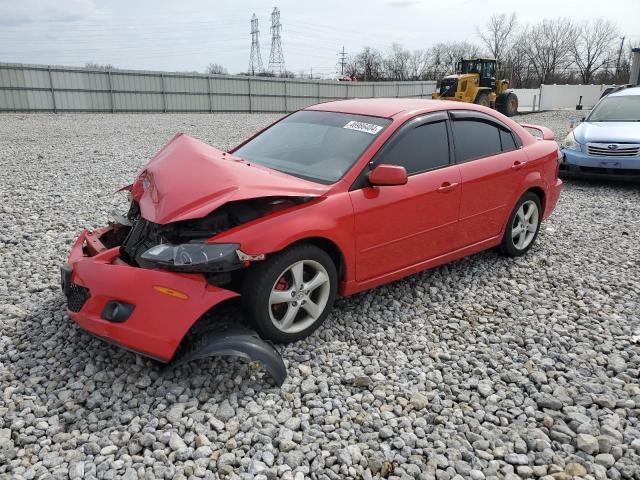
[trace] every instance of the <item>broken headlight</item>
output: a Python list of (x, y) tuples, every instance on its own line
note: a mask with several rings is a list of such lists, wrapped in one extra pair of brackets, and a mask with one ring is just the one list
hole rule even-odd
[(162, 268), (175, 271), (190, 272), (224, 272), (234, 270), (244, 266), (237, 253), (240, 245), (236, 243), (223, 244), (217, 243), (195, 243), (175, 244), (159, 244), (145, 251), (140, 257), (141, 262), (145, 263), (144, 267), (151, 268)]

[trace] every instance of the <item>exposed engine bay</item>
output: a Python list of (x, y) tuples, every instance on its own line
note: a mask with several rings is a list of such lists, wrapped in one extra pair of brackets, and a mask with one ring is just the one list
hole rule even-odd
[[(180, 221), (162, 225), (151, 222), (142, 217), (138, 203), (133, 199), (126, 217), (118, 218), (114, 228), (101, 237), (102, 243), (109, 248), (120, 246), (120, 258), (129, 265), (144, 268), (163, 268), (156, 263), (145, 258), (144, 254), (154, 247), (161, 245), (198, 245), (220, 233), (270, 214), (298, 205), (310, 199), (299, 197), (268, 197), (262, 198), (229, 202), (203, 218)], [(244, 266), (238, 259), (234, 249), (227, 262), (208, 263), (197, 270), (191, 262), (185, 271), (220, 272), (233, 270)], [(182, 270), (177, 267), (170, 270)]]

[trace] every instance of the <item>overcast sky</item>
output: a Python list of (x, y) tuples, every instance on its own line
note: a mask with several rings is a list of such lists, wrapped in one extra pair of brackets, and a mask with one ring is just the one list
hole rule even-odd
[(178, 71), (203, 71), (210, 62), (221, 63), (232, 73), (247, 71), (250, 51), (250, 19), (254, 12), (259, 18), (263, 64), (267, 67), (270, 45), (270, 16), (272, 8), (277, 5), (281, 12), (283, 50), (287, 69), (292, 71), (328, 75), (336, 72), (337, 52), (344, 46), (347, 53), (356, 52), (366, 45), (385, 50), (395, 41), (412, 50), (426, 48), (439, 41), (464, 40), (479, 42), (474, 26), (482, 25), (492, 13), (516, 11), (522, 24), (537, 22), (546, 17), (563, 16), (577, 21), (600, 17), (614, 21), (628, 40), (640, 45), (640, 0), (537, 0), (533, 1), (471, 0), (422, 1), (418, 0), (334, 0), (306, 1), (280, 0), (273, 2), (238, 0), (224, 2), (209, 0), (0, 0), (0, 61), (64, 65), (83, 65), (87, 62), (109, 63), (119, 68)]

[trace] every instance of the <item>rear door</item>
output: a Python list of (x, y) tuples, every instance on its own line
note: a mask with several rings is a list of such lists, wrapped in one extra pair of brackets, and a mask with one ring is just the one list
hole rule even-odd
[(446, 112), (438, 112), (408, 122), (383, 146), (372, 162), (372, 167), (378, 164), (404, 165), (409, 176), (407, 185), (370, 187), (364, 179), (369, 170), (368, 167), (350, 193), (355, 215), (356, 277), (359, 282), (377, 277), (443, 254), (453, 250), (460, 202), (460, 175), (458, 166), (454, 165), (450, 154), (449, 135)]
[(527, 158), (520, 146), (518, 137), (514, 135), (506, 125), (489, 115), (474, 111), (455, 110), (450, 112), (453, 133), (456, 163), (460, 166), (461, 182), (461, 197), (458, 248), (468, 246), (496, 236), (500, 233), (511, 211), (514, 196), (520, 188), (524, 178), (524, 169)]

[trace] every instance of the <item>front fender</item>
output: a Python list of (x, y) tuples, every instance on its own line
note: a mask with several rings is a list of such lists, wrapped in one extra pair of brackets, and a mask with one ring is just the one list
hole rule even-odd
[(353, 208), (346, 192), (332, 196), (327, 197), (303, 207), (290, 210), (274, 216), (270, 216), (219, 234), (210, 241), (225, 243), (231, 242), (240, 244), (243, 252), (251, 255), (266, 254), (277, 252), (296, 242), (309, 238), (323, 238), (335, 244), (342, 254), (345, 261), (345, 280), (349, 277), (354, 270), (352, 264), (354, 256), (354, 229)]

